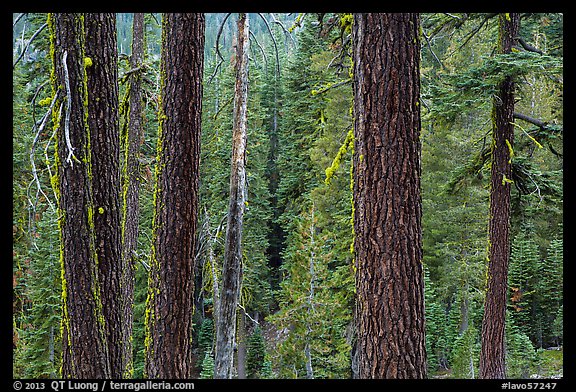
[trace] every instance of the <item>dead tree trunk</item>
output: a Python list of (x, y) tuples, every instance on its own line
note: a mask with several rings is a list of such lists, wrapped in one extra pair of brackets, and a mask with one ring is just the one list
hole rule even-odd
[(238, 19), (238, 36), (236, 48), (236, 62), (235, 67), (236, 75), (234, 105), (232, 150), (230, 185), (230, 194), (225, 246), (225, 252), (222, 275), (222, 291), (220, 297), (219, 312), (216, 328), (216, 345), (214, 378), (220, 379), (231, 378), (232, 374), (233, 352), (235, 341), (236, 315), (242, 275), (242, 241), (243, 219), (247, 191), (246, 176), (247, 110), (248, 86), (248, 64), (249, 26), (248, 15), (241, 13)]

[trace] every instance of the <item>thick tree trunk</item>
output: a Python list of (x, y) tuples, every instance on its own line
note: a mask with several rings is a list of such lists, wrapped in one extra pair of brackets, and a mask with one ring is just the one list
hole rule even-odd
[(192, 331), (195, 237), (196, 237), (202, 96), (202, 84), (205, 19), (203, 14), (164, 14), (163, 21), (161, 71), (161, 103), (156, 176), (155, 213), (153, 225), (153, 246), (150, 266), (146, 324), (147, 328), (145, 368), (145, 378), (191, 378), (193, 369), (192, 358)]
[(84, 18), (81, 14), (50, 14), (48, 18), (51, 36), (51, 51), (54, 70), (52, 80), (54, 92), (58, 97), (54, 110), (54, 123), (57, 128), (57, 145), (55, 159), (57, 170), (56, 187), (60, 228), (63, 309), (62, 326), (62, 362), (61, 377), (66, 378), (109, 378), (111, 374), (106, 341), (106, 327), (103, 311), (97, 259), (97, 252), (94, 234), (95, 216), (98, 212), (92, 198), (92, 179), (94, 175), (90, 147), (90, 134), (87, 122), (87, 88), (86, 84)]
[(426, 367), (423, 270), (422, 265), (422, 247), (420, 182), (421, 170), (420, 161), (421, 147), (419, 139), (421, 127), (419, 101), (420, 19), (418, 14), (355, 14), (353, 32), (355, 142), (354, 149), (354, 215), (356, 274), (356, 313), (357, 336), (353, 353), (358, 378), (426, 378)]
[(143, 138), (143, 114), (141, 88), (141, 71), (144, 59), (144, 13), (134, 13), (133, 28), (132, 53), (130, 59), (131, 70), (141, 70), (131, 73), (129, 85), (127, 109), (128, 113), (127, 125), (122, 136), (123, 161), (121, 177), (122, 185), (122, 271), (121, 280), (123, 319), (122, 325), (124, 341), (122, 359), (123, 376), (131, 379), (133, 372), (133, 346), (131, 337), (133, 333), (133, 313), (135, 266), (135, 252), (137, 248), (139, 205), (139, 164), (140, 148)]
[(126, 340), (121, 326), (123, 321), (121, 282), (122, 267), (121, 262), (120, 189), (120, 172), (119, 168), (120, 150), (118, 106), (117, 44), (116, 33), (116, 17), (114, 13), (86, 13), (85, 18), (86, 48), (85, 54), (88, 95), (88, 121), (92, 159), (91, 175), (94, 209), (94, 226), (100, 282), (100, 292), (103, 308), (110, 366), (110, 378), (122, 378), (122, 363), (123, 345)]
[(249, 26), (248, 15), (241, 13), (238, 19), (238, 36), (236, 48), (236, 76), (234, 106), (232, 151), (229, 207), (226, 233), (225, 250), (222, 278), (222, 290), (220, 298), (218, 321), (216, 328), (216, 344), (214, 378), (220, 379), (231, 378), (232, 373), (233, 351), (235, 340), (236, 314), (242, 274), (242, 240), (243, 218), (247, 191), (246, 182), (247, 107), (248, 87), (248, 64)]
[[(491, 180), (488, 253), (489, 260), (488, 271), (488, 286), (486, 295), (482, 328), (482, 344), (480, 362), (480, 378), (497, 379), (506, 378), (505, 349), (505, 328), (507, 293), (507, 280), (510, 249), (509, 229), (510, 221), (511, 154), (514, 134), (513, 118), (514, 110), (514, 81), (508, 76), (500, 84), (498, 97), (494, 100), (493, 113), (493, 120), (491, 166)], [(519, 14), (515, 13), (499, 15), (499, 53), (510, 53), (512, 47), (518, 36), (519, 24)]]

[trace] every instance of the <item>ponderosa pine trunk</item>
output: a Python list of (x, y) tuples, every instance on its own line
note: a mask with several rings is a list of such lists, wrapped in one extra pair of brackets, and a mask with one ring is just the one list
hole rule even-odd
[(360, 378), (426, 378), (424, 291), (422, 259), (422, 243), (420, 179), (421, 175), (420, 112), (419, 102), (420, 90), (420, 18), (418, 14), (395, 13), (385, 14), (354, 14), (353, 33), (354, 88), (354, 138), (353, 177), (356, 283), (356, 338), (354, 350), (354, 376)]
[(132, 53), (130, 57), (130, 75), (127, 107), (123, 108), (127, 114), (127, 122), (122, 134), (122, 145), (123, 159), (121, 179), (122, 183), (122, 275), (121, 279), (123, 319), (122, 327), (124, 339), (122, 362), (123, 376), (131, 379), (133, 372), (133, 346), (131, 338), (133, 334), (133, 308), (134, 296), (135, 262), (138, 236), (139, 202), (139, 189), (140, 167), (139, 163), (140, 149), (143, 139), (143, 114), (141, 85), (144, 57), (144, 13), (134, 13), (133, 26)]
[[(488, 251), (489, 262), (488, 269), (488, 284), (484, 308), (484, 314), (482, 324), (482, 343), (480, 361), (480, 378), (487, 379), (501, 379), (506, 378), (506, 371), (505, 324), (506, 316), (508, 267), (510, 254), (510, 240), (509, 236), (510, 218), (511, 158), (514, 135), (513, 117), (514, 109), (514, 83), (511, 76), (506, 76), (499, 86), (498, 91), (498, 97), (494, 101), (493, 108), (490, 203)], [(518, 35), (520, 21), (519, 14), (515, 13), (499, 14), (499, 44), (498, 53), (510, 53)]]
[(192, 361), (192, 326), (194, 282), (194, 265), (197, 218), (202, 100), (202, 86), (204, 51), (205, 18), (203, 14), (189, 13), (168, 13), (163, 16), (161, 69), (161, 96), (160, 121), (157, 149), (155, 211), (153, 226), (153, 245), (150, 265), (146, 323), (145, 362), (145, 378), (191, 378), (194, 367)]
[(94, 230), (99, 273), (100, 290), (108, 349), (111, 378), (118, 379), (122, 377), (123, 371), (122, 365), (123, 347), (128, 338), (123, 335), (123, 317), (121, 283), (122, 268), (121, 257), (121, 229), (120, 176), (120, 152), (117, 54), (116, 17), (115, 13), (86, 13), (85, 18), (85, 29), (86, 39), (85, 60), (88, 94), (88, 124), (90, 136), (92, 189), (94, 208)]
[(236, 315), (242, 275), (242, 241), (243, 219), (247, 191), (246, 182), (246, 153), (247, 131), (248, 66), (249, 32), (248, 14), (240, 13), (237, 24), (238, 34), (236, 46), (235, 75), (236, 73), (233, 121), (233, 131), (229, 204), (225, 244), (225, 251), (222, 275), (222, 289), (218, 309), (219, 313), (217, 318), (214, 379), (226, 379), (232, 377), (236, 322)]
[(93, 379), (110, 378), (111, 374), (107, 347), (106, 330), (99, 277), (95, 236), (95, 215), (99, 213), (92, 196), (92, 179), (94, 175), (90, 146), (91, 140), (88, 119), (86, 75), (85, 31), (84, 16), (80, 14), (57, 13), (48, 15), (50, 31), (52, 61), (54, 72), (52, 76), (53, 93), (58, 95), (53, 114), (57, 143), (55, 155), (56, 174), (53, 183), (57, 196), (60, 238), (60, 257), (62, 272), (62, 363), (61, 378)]

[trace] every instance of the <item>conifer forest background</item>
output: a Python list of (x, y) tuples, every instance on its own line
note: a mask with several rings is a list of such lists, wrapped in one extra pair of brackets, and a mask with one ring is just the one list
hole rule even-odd
[[(12, 346), (14, 378), (424, 378), (563, 378), (563, 13), (423, 13), (402, 17), (336, 13), (76, 14), (13, 13), (13, 189)], [(386, 268), (369, 270), (374, 249), (382, 249), (392, 263), (394, 281), (388, 285)], [(373, 122), (401, 124), (380, 139)], [(393, 172), (414, 174), (395, 188)], [(416, 228), (415, 237), (393, 236), (405, 227)], [(501, 321), (502, 342), (489, 338)], [(492, 269), (502, 248), (504, 270)], [(390, 71), (386, 66), (400, 58), (403, 65)], [(410, 110), (394, 112), (395, 99)], [(379, 199), (383, 190), (403, 189)], [(508, 198), (499, 198), (494, 188), (505, 190)], [(407, 254), (396, 259), (389, 249)], [(382, 99), (391, 89), (399, 92)]]

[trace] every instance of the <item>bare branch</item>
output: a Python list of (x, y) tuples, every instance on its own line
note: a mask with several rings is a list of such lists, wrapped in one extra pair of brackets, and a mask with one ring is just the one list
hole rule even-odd
[[(37, 186), (37, 192), (41, 193), (46, 199), (52, 209), (54, 209), (54, 206), (48, 197), (42, 189), (37, 173), (34, 156), (35, 156), (36, 146), (38, 142), (39, 138), (45, 127), (48, 119), (52, 111), (58, 96), (58, 91), (53, 98), (51, 102), (50, 106), (48, 110), (44, 115), (37, 130), (35, 137), (33, 141), (29, 156), (32, 168), (33, 177), (35, 182)], [(36, 203), (32, 205), (35, 212)], [(34, 125), (35, 129), (37, 125), (36, 122)]]
[(71, 107), (71, 103), (72, 99), (71, 96), (71, 92), (69, 80), (69, 74), (66, 59), (67, 61), (67, 51), (64, 51), (62, 61), (64, 70), (67, 100), (66, 104), (67, 104), (65, 117), (65, 121), (64, 128), (66, 144), (68, 149), (68, 155), (65, 161), (70, 163), (73, 168), (72, 157), (78, 161), (78, 160), (73, 153), (74, 149), (71, 144), (69, 130), (70, 117)]
[(239, 303), (237, 303), (237, 305), (251, 321), (258, 325), (260, 325), (258, 321), (251, 317), (247, 312), (244, 306), (243, 306)]
[(280, 76), (280, 63), (278, 49), (277, 44), (269, 24), (268, 22), (261, 13), (257, 14), (261, 17), (265, 24), (268, 30), (274, 45), (276, 58), (276, 63), (277, 75)]
[(515, 112), (514, 111), (513, 116), (513, 117), (530, 123), (537, 126), (542, 129), (546, 128), (547, 124), (546, 122), (536, 119), (521, 113)]
[(20, 20), (23, 16), (27, 15), (27, 13), (22, 13), (19, 15), (18, 16), (13, 23), (13, 29), (15, 26)]
[(278, 20), (273, 13), (268, 14), (272, 17), (272, 21), (280, 26), (285, 34), (286, 37), (287, 35), (295, 46), (296, 42), (292, 34), (283, 24), (283, 23)]
[(477, 27), (469, 33), (467, 37), (461, 45), (450, 54), (451, 55), (455, 53), (456, 51), (461, 49), (475, 36), (488, 21), (489, 20), (498, 15), (497, 13), (490, 13), (492, 14), (487, 14)]
[(219, 48), (219, 41), (226, 21), (231, 14), (232, 13), (228, 13), (224, 18), (222, 22), (219, 27), (218, 33), (216, 39), (215, 47), (216, 53), (220, 59), (220, 60), (216, 66), (213, 73), (207, 82), (209, 85), (217, 73), (220, 67), (224, 60)]
[(42, 30), (46, 27), (47, 27), (47, 23), (44, 23), (32, 36), (28, 41), (26, 45), (22, 51), (20, 55), (17, 59), (13, 64), (13, 68), (15, 67), (17, 63), (21, 60), (24, 54), (30, 45), (31, 43)]
[(260, 50), (262, 54), (264, 61), (265, 67), (267, 64), (267, 58), (265, 52), (263, 48), (252, 31), (249, 31), (250, 35)]
[(443, 69), (445, 69), (446, 68), (432, 49), (430, 41), (423, 28), (422, 31), (422, 35), (425, 39), (429, 50), (433, 56), (434, 58)]
[(544, 52), (537, 48), (527, 43), (523, 38), (518, 36), (519, 37), (516, 37), (517, 40), (524, 49), (528, 51), (537, 53), (542, 55), (545, 53)]
[(326, 85), (316, 90), (312, 90), (312, 95), (315, 95), (323, 93), (331, 89), (336, 88), (341, 86), (352, 82), (352, 78), (350, 76), (349, 78), (342, 80), (338, 82)]

